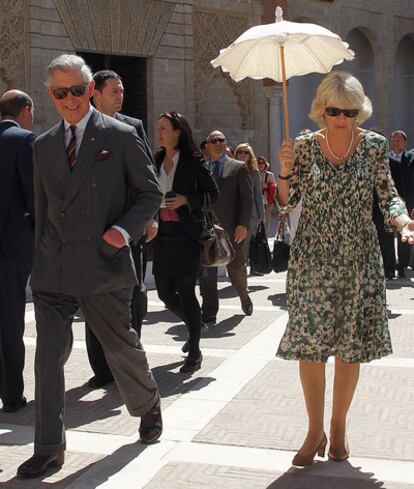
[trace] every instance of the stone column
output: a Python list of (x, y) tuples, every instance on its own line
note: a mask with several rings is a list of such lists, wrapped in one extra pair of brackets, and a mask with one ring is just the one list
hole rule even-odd
[(277, 154), (277, 152), (281, 144), (283, 136), (283, 109), (282, 86), (272, 85), (264, 87), (264, 91), (267, 99), (268, 122), (267, 133), (267, 140), (266, 144), (267, 148), (267, 154), (272, 171), (277, 175), (279, 168), (279, 164)]

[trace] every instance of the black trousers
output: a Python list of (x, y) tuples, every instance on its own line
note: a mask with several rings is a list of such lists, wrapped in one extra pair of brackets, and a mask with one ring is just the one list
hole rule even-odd
[(23, 373), (25, 358), (25, 349), (23, 339), (25, 324), (26, 285), (30, 272), (31, 266), (30, 262), (22, 259), (0, 255), (0, 397), (3, 403), (11, 403), (19, 401), (22, 397), (24, 388)]
[[(139, 283), (133, 290), (132, 294), (131, 313), (132, 316), (131, 325), (137, 333), (140, 339), (143, 320), (147, 312), (148, 305), (147, 296), (144, 280), (146, 265), (143, 248), (143, 244), (140, 243), (136, 246), (132, 246), (131, 249), (134, 262)], [(85, 337), (88, 357), (90, 365), (95, 376), (101, 379), (111, 379), (113, 376), (107, 361), (101, 344), (85, 320)]]
[(395, 242), (394, 233), (392, 232), (387, 232), (385, 229), (383, 219), (382, 222), (375, 222), (375, 226), (376, 225), (379, 243), (383, 260), (384, 266), (385, 276), (394, 275), (396, 267), (396, 262), (394, 240)]
[(163, 301), (169, 310), (175, 314), (186, 323), (189, 333), (189, 356), (198, 357), (200, 350), (199, 346), (201, 330), (201, 309), (195, 291), (198, 272), (193, 275), (177, 276), (165, 276), (158, 274), (155, 275), (155, 281), (158, 295), (161, 301)]

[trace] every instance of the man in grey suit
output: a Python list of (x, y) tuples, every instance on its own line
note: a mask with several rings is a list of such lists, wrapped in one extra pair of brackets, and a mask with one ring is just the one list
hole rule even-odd
[[(146, 134), (141, 120), (125, 116), (119, 113), (123, 105), (124, 89), (120, 76), (112, 70), (101, 70), (93, 74), (94, 85), (93, 98), (96, 110), (127, 124), (135, 128), (144, 145), (147, 156), (152, 162), (152, 156)], [(137, 286), (133, 290), (131, 309), (132, 317), (132, 327), (136, 330), (139, 337), (141, 337), (142, 322), (147, 312), (147, 296), (144, 282), (145, 270), (144, 250), (142, 245), (155, 237), (158, 225), (152, 218), (146, 226), (144, 234), (136, 245), (131, 245), (131, 250), (135, 266), (138, 282)], [(113, 381), (114, 377), (108, 365), (101, 345), (86, 321), (85, 326), (85, 335), (88, 357), (94, 376), (89, 379), (88, 386), (92, 388), (100, 388)]]
[[(102, 345), (105, 355), (130, 415), (141, 417), (139, 432), (142, 443), (153, 443), (161, 436), (162, 426), (159, 392), (148, 366), (146, 356), (136, 332), (131, 327), (131, 295), (137, 279), (130, 253), (129, 241), (137, 242), (150, 218), (155, 214), (160, 204), (161, 196), (153, 167), (134, 129), (96, 111), (89, 102), (94, 86), (91, 71), (82, 58), (74, 55), (62, 55), (51, 62), (48, 68), (47, 87), (50, 96), (63, 121), (36, 139), (34, 150), (35, 230), (35, 252), (31, 282), (37, 329), (37, 341), (35, 363), (35, 428), (34, 455), (17, 469), (20, 477), (34, 477), (43, 473), (51, 466), (61, 466), (64, 461), (65, 440), (64, 429), (64, 365), (70, 353), (72, 342), (71, 324), (76, 310), (81, 307), (92, 330)], [(131, 192), (135, 198), (127, 205)]]
[[(220, 192), (220, 198), (213, 204), (212, 208), (220, 223), (232, 239), (236, 251), (235, 258), (227, 267), (228, 274), (232, 284), (240, 298), (242, 310), (247, 315), (253, 315), (253, 304), (248, 294), (247, 287), (247, 276), (246, 265), (243, 250), (243, 242), (247, 235), (253, 204), (253, 197), (251, 177), (246, 164), (226, 156), (227, 141), (222, 132), (215, 130), (208, 135), (206, 145), (208, 153), (211, 159), (210, 168), (217, 182)], [(200, 290), (203, 298), (202, 311), (203, 321), (207, 323), (215, 322), (219, 306), (217, 288), (217, 267), (204, 268), (200, 280)]]

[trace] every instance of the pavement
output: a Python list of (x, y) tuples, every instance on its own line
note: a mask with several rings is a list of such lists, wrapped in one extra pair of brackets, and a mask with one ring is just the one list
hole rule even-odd
[[(162, 306), (154, 290), (149, 291), (149, 311), (143, 329), (143, 340), (150, 364), (161, 391), (165, 430), (160, 442), (146, 447), (137, 442), (139, 420), (128, 415), (114, 383), (106, 389), (90, 390), (85, 384), (91, 375), (84, 344), (84, 325), (80, 317), (73, 323), (74, 347), (66, 366), (66, 420), (68, 447), (64, 467), (39, 479), (23, 480), (14, 477), (18, 465), (33, 453), (35, 323), (32, 303), (27, 304), (25, 341), (27, 349), (25, 377), (28, 406), (14, 414), (0, 413), (0, 488), (17, 489), (89, 489), (93, 488), (118, 489), (325, 489), (414, 489), (414, 293), (414, 274), (411, 270), (410, 278), (388, 282), (387, 298), (394, 355), (362, 366), (360, 380), (350, 414), (348, 428), (351, 458), (341, 463), (319, 458), (310, 468), (298, 469), (291, 466), (291, 460), (306, 434), (306, 416), (299, 382), (297, 362), (275, 359), (275, 352), (287, 321), (285, 274), (270, 274), (263, 277), (249, 277), (249, 286), (255, 309), (252, 317), (243, 316), (237, 296), (224, 276), (220, 281), (220, 310), (217, 324), (204, 333), (201, 344), (204, 357), (202, 369), (192, 375), (178, 373), (184, 358), (181, 347), (186, 338), (186, 327)], [(332, 363), (327, 364), (327, 397), (325, 421), (328, 429), (332, 389)]]

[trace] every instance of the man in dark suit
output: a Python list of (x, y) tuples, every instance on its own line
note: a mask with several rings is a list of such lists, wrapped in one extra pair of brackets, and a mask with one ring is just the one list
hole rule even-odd
[[(152, 156), (146, 134), (141, 120), (125, 116), (117, 112), (122, 109), (124, 89), (120, 76), (112, 70), (102, 70), (95, 73), (93, 77), (95, 84), (93, 95), (94, 104), (98, 111), (134, 127), (144, 145), (147, 156), (152, 162)], [(147, 225), (144, 235), (136, 245), (131, 245), (131, 249), (137, 274), (138, 284), (134, 289), (132, 299), (132, 325), (137, 332), (139, 337), (141, 337), (142, 322), (147, 312), (147, 296), (144, 282), (145, 270), (144, 250), (143, 246), (145, 241), (149, 241), (155, 237), (157, 223), (152, 219)], [(101, 345), (89, 326), (85, 322), (85, 334), (88, 357), (94, 376), (87, 381), (90, 388), (100, 388), (113, 381), (113, 375), (108, 365)]]
[(33, 123), (33, 101), (26, 93), (16, 90), (9, 90), (0, 99), (0, 111), (2, 119), (0, 123), (0, 153), (1, 157), (0, 170), (0, 395), (3, 405), (2, 412), (14, 412), (28, 404), (23, 394), (24, 388), (23, 374), (25, 355), (25, 349), (23, 340), (26, 297), (26, 286), (32, 264), (34, 227), (33, 180), (32, 154), (34, 139), (34, 134), (30, 131)]
[[(213, 204), (212, 208), (220, 223), (232, 239), (236, 251), (235, 258), (227, 267), (228, 274), (232, 284), (240, 298), (242, 310), (245, 314), (250, 316), (253, 312), (253, 304), (248, 294), (247, 287), (247, 276), (246, 265), (243, 252), (243, 242), (247, 235), (253, 203), (253, 197), (251, 177), (247, 167), (244, 163), (233, 159), (226, 155), (227, 141), (222, 132), (215, 130), (208, 135), (206, 147), (210, 158), (210, 168), (217, 182), (220, 193), (219, 199)], [(202, 309), (203, 321), (207, 323), (216, 321), (216, 316), (219, 308), (217, 288), (217, 267), (204, 268), (200, 280), (200, 289), (203, 300)]]
[[(409, 213), (413, 210), (414, 206), (414, 153), (406, 151), (407, 137), (406, 133), (401, 130), (396, 130), (391, 133), (390, 144), (391, 149), (390, 156), (390, 164), (391, 168), (397, 168), (396, 172), (394, 172), (393, 177), (396, 181), (397, 190), (402, 198), (404, 199)], [(397, 266), (398, 278), (406, 278), (406, 268), (409, 264), (410, 252), (410, 245), (406, 242), (402, 242), (399, 235), (397, 250), (398, 260)], [(394, 176), (397, 172), (398, 177)]]
[[(136, 332), (131, 326), (131, 296), (137, 279), (130, 253), (129, 240), (139, 240), (149, 219), (156, 213), (161, 201), (161, 194), (151, 161), (146, 156), (144, 146), (134, 129), (95, 110), (89, 102), (94, 86), (91, 71), (82, 58), (74, 55), (61, 55), (49, 64), (47, 80), (48, 93), (63, 121), (38, 138), (34, 147), (35, 235), (35, 251), (31, 281), (36, 320), (37, 338), (35, 365), (35, 428), (34, 455), (17, 469), (20, 477), (32, 477), (42, 474), (52, 465), (60, 467), (63, 463), (66, 445), (64, 431), (64, 365), (70, 353), (73, 339), (71, 325), (75, 313), (80, 306), (87, 321), (100, 342), (120, 392), (131, 415), (141, 417), (139, 432), (142, 443), (153, 443), (161, 436), (162, 426), (159, 392), (148, 366), (146, 355)], [(126, 205), (132, 192), (135, 200)]]

